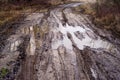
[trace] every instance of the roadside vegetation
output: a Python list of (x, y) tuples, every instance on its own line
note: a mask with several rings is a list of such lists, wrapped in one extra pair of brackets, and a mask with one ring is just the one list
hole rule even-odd
[(0, 71), (0, 79), (4, 78), (9, 72), (10, 71), (6, 68), (2, 68)]
[(59, 4), (62, 4), (70, 0), (0, 0), (0, 26), (1, 26), (7, 23), (13, 22), (18, 18), (22, 15), (21, 14), (27, 13), (38, 12), (42, 12), (46, 11), (50, 8), (54, 7)]
[(101, 28), (102, 27), (108, 30), (113, 30), (116, 34), (116, 32), (120, 32), (120, 0), (105, 0), (102, 2), (97, 2), (95, 6), (95, 12), (96, 12), (94, 20), (93, 19), (94, 24)]
[[(120, 32), (120, 0), (97, 0), (97, 2), (92, 4), (86, 4), (76, 8), (76, 10), (82, 10), (80, 11), (86, 14), (88, 14), (92, 16), (92, 20), (95, 25), (100, 28), (104, 28), (108, 30), (112, 30), (111, 29), (115, 31), (116, 32)], [(10, 22), (16, 20), (17, 17), (18, 19), (20, 15), (26, 13), (34, 12), (37, 11), (42, 12), (48, 10), (51, 6), (55, 6), (55, 5), (64, 3), (70, 0), (55, 0), (57, 1), (53, 0), (0, 0), (0, 26), (8, 22)]]
[(35, 1), (31, 0), (0, 0), (0, 26), (5, 24), (9, 22), (9, 23), (14, 21), (14, 19), (15, 21), (17, 17), (18, 19), (20, 15), (26, 13), (31, 13), (37, 11), (42, 12), (47, 10), (51, 5), (49, 2), (49, 0), (33, 0)]
[(108, 30), (112, 30), (112, 32), (114, 32), (116, 34), (120, 35), (119, 32), (120, 34), (120, 0), (97, 0), (97, 2), (93, 4), (85, 4), (75, 9), (77, 10), (81, 10), (82, 13), (86, 14), (91, 15), (91, 19), (96, 26), (97, 27)]

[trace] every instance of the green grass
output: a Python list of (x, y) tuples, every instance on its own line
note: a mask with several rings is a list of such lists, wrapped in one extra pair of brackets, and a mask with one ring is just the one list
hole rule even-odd
[(6, 68), (2, 68), (0, 71), (0, 78), (2, 78), (6, 76), (8, 74), (9, 70)]

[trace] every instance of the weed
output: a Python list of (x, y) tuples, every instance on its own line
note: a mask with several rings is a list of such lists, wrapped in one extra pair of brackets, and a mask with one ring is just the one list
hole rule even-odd
[(8, 74), (9, 70), (6, 68), (2, 68), (0, 71), (0, 78), (2, 78), (6, 76)]

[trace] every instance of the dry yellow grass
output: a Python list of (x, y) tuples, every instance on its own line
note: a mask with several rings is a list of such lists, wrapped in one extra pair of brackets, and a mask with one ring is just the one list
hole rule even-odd
[(76, 12), (77, 11), (81, 11), (79, 12), (90, 15), (95, 15), (95, 12), (93, 6), (92, 8), (92, 4), (83, 4), (77, 7), (75, 7)]
[(19, 16), (19, 12), (17, 11), (1, 11), (0, 14), (0, 26), (4, 24), (9, 21), (12, 21)]
[(38, 4), (33, 4), (27, 3), (29, 4), (24, 5), (26, 4), (21, 5), (7, 4), (0, 5), (0, 26), (6, 23), (6, 22), (10, 22), (15, 20), (15, 19), (19, 17), (19, 15), (23, 14), (24, 13), (40, 12), (43, 12), (48, 10), (49, 5), (44, 5), (46, 6)]
[[(98, 12), (101, 12), (101, 14), (98, 14), (97, 10), (98, 11), (96, 7), (96, 4), (83, 4), (85, 5), (80, 5), (80, 6), (75, 8), (75, 10), (81, 13), (85, 14), (90, 15), (91, 18), (93, 23), (97, 26), (95, 27), (98, 27), (102, 29), (111, 30), (115, 30), (116, 32), (120, 32), (120, 15), (117, 11), (115, 12), (109, 12), (108, 10), (107, 14), (104, 10), (105, 9), (107, 8), (105, 6), (101, 6), (103, 9), (103, 12), (102, 10)], [(112, 8), (113, 10), (114, 11), (115, 9), (116, 8)]]

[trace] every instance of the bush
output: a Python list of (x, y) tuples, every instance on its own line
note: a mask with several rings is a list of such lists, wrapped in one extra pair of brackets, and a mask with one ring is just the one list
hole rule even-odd
[[(95, 10), (96, 10), (96, 14), (98, 17), (101, 17), (101, 16), (106, 16), (107, 14), (119, 14), (120, 13), (120, 9), (119, 9), (120, 8), (120, 0), (101, 0), (101, 1), (100, 0), (97, 0), (97, 3), (95, 4), (96, 5)], [(103, 2), (102, 2), (103, 1)]]

